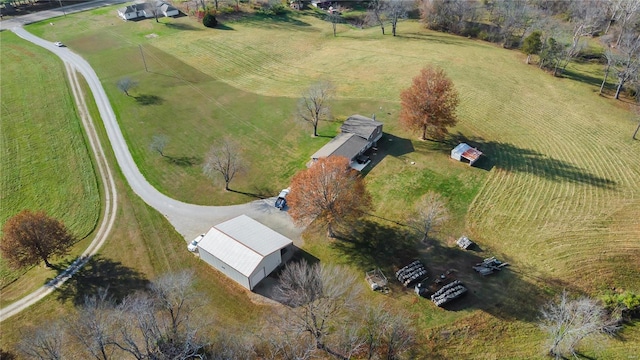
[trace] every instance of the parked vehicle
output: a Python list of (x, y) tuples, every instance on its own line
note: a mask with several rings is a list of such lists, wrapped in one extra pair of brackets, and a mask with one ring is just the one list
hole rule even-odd
[(290, 189), (286, 188), (288, 189), (283, 189), (279, 194), (277, 198), (275, 203), (275, 207), (283, 211), (286, 207), (286, 198), (290, 191)]
[(200, 241), (204, 238), (205, 234), (201, 234), (189, 243), (188, 248), (189, 251), (194, 252), (197, 250), (197, 247)]

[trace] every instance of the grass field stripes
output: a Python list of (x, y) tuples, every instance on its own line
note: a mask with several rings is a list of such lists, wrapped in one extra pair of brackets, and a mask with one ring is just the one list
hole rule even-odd
[[(7, 219), (23, 209), (44, 210), (50, 215), (63, 221), (79, 239), (84, 238), (95, 228), (100, 211), (99, 191), (95, 174), (72, 98), (68, 88), (61, 63), (46, 51), (21, 40), (11, 33), (4, 32), (0, 34), (3, 50), (0, 55), (2, 74), (0, 81), (2, 92), (0, 115), (0, 222), (4, 224)], [(4, 286), (15, 277), (2, 265), (0, 286)]]

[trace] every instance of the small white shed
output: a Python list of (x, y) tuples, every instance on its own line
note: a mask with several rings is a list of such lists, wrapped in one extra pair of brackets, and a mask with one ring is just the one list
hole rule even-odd
[(471, 165), (479, 159), (482, 154), (482, 152), (472, 147), (465, 143), (461, 143), (451, 150), (451, 158), (459, 161), (463, 161), (463, 159), (469, 161), (469, 165)]
[(212, 227), (205, 235), (198, 245), (198, 249), (201, 259), (244, 287), (251, 290), (263, 279), (284, 262), (283, 258), (287, 257), (292, 253), (291, 249), (293, 241), (244, 214)]

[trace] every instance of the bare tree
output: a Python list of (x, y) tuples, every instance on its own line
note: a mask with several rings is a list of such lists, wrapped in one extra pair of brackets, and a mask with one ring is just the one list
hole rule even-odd
[(132, 96), (129, 94), (129, 90), (130, 90), (138, 85), (138, 83), (134, 80), (128, 77), (126, 77), (119, 80), (118, 79), (117, 85), (118, 89), (125, 93), (128, 96)]
[(621, 14), (618, 19), (619, 25), (619, 35), (616, 43), (616, 47), (620, 45), (623, 38), (635, 25), (633, 19), (638, 17), (640, 10), (640, 0), (625, 0), (620, 3), (621, 7)]
[(619, 99), (620, 92), (625, 84), (637, 77), (640, 66), (640, 35), (632, 34), (627, 34), (622, 39), (620, 46), (620, 56), (616, 64), (615, 69), (618, 79), (618, 83), (615, 95), (615, 99)]
[(154, 17), (156, 22), (158, 23), (159, 22), (158, 18), (162, 13), (160, 6), (160, 3), (156, 0), (146, 0), (145, 3), (145, 11), (149, 11)]
[(422, 235), (422, 242), (426, 242), (428, 239), (429, 233), (443, 223), (448, 219), (448, 213), (444, 199), (437, 193), (432, 192), (428, 192), (415, 204), (415, 215), (410, 220), (410, 225)]
[(389, 359), (399, 359), (403, 353), (409, 350), (413, 347), (415, 340), (415, 335), (412, 325), (408, 320), (409, 317), (404, 314), (398, 313), (380, 306), (365, 306), (364, 316), (362, 330), (365, 341), (364, 347), (367, 355), (367, 359), (375, 358), (376, 354), (382, 355), (382, 358)]
[(333, 34), (335, 38), (337, 35), (337, 24), (341, 22), (343, 20), (342, 19), (339, 13), (339, 10), (333, 9), (331, 9), (329, 13), (327, 15), (327, 20), (332, 23)]
[(199, 305), (197, 294), (193, 288), (194, 276), (193, 271), (181, 271), (179, 272), (166, 274), (150, 284), (151, 293), (159, 309), (167, 315), (166, 317), (170, 320), (169, 328), (172, 337), (178, 337), (181, 332), (187, 333), (191, 331), (190, 324), (194, 323), (190, 320), (190, 316), (194, 314), (195, 308)]
[(504, 48), (512, 48), (518, 41), (524, 35), (531, 24), (534, 13), (526, 0), (496, 0), (494, 7), (495, 11), (492, 12), (492, 20), (498, 27)]
[[(558, 68), (562, 73), (570, 61), (578, 55), (585, 45), (581, 40), (584, 37), (589, 36), (593, 36), (596, 32), (600, 30), (602, 23), (602, 14), (596, 6), (578, 6), (577, 8), (581, 10), (574, 15), (576, 16), (573, 29), (571, 41), (565, 49), (563, 56), (559, 64)], [(554, 75), (556, 75), (556, 71), (554, 71)]]
[(243, 167), (243, 161), (239, 154), (238, 146), (231, 139), (225, 139), (212, 147), (207, 155), (203, 168), (204, 174), (213, 179), (215, 178), (216, 174), (222, 175), (225, 185), (225, 190), (229, 192), (229, 184), (233, 179), (237, 173), (241, 171)]
[(116, 330), (115, 331), (116, 319), (113, 312), (115, 305), (112, 299), (108, 294), (107, 289), (99, 289), (98, 294), (90, 296), (86, 295), (84, 303), (74, 320), (68, 322), (67, 327), (71, 336), (82, 345), (82, 350), (86, 351), (91, 357), (100, 360), (107, 360), (112, 358), (113, 354)]
[(608, 0), (604, 3), (606, 4), (605, 13), (605, 20), (606, 26), (603, 34), (607, 34), (612, 24), (618, 22), (623, 13), (622, 4), (625, 0)]
[(574, 300), (570, 299), (567, 292), (563, 291), (558, 302), (551, 302), (541, 309), (541, 319), (540, 326), (548, 335), (548, 344), (549, 354), (556, 359), (561, 359), (568, 355), (576, 355), (576, 348), (582, 340), (598, 335), (607, 334), (612, 334), (618, 329), (617, 321), (610, 318), (604, 308), (594, 300), (584, 297)]
[(191, 272), (181, 272), (174, 274), (167, 274), (154, 281), (150, 287), (151, 295), (144, 293), (138, 293), (124, 299), (116, 309), (115, 313), (118, 319), (118, 332), (119, 339), (114, 343), (118, 348), (137, 359), (191, 359), (198, 356), (204, 346), (204, 342), (198, 335), (199, 325), (194, 313), (199, 297), (192, 289), (193, 279)]
[(413, 3), (409, 1), (405, 0), (387, 0), (387, 4), (384, 9), (385, 15), (389, 20), (391, 24), (392, 28), (392, 35), (396, 36), (397, 25), (399, 20), (407, 18), (408, 12), (411, 8)]
[(167, 145), (169, 141), (168, 137), (164, 135), (154, 135), (150, 144), (150, 150), (158, 152), (162, 157), (166, 156), (164, 154), (164, 150)]
[(616, 56), (610, 47), (605, 50), (605, 58), (607, 63), (606, 64), (603, 81), (600, 88), (599, 93), (601, 96), (602, 94), (611, 68), (616, 62)]
[(334, 95), (335, 88), (329, 81), (322, 81), (311, 86), (298, 102), (297, 113), (297, 117), (302, 120), (309, 123), (313, 126), (313, 136), (317, 137), (317, 129), (319, 121), (330, 119), (330, 110), (328, 103)]
[(304, 360), (311, 359), (317, 350), (315, 344), (309, 332), (302, 330), (297, 326), (297, 322), (293, 321), (294, 317), (289, 309), (278, 309), (265, 321), (265, 325), (259, 335), (266, 353), (261, 354), (264, 358), (269, 359), (278, 360), (282, 359), (287, 360)]
[(288, 264), (281, 274), (279, 283), (275, 290), (277, 298), (291, 307), (291, 326), (300, 333), (306, 332), (311, 335), (316, 348), (340, 359), (347, 359), (345, 355), (339, 352), (328, 340), (339, 324), (344, 324), (344, 320), (357, 306), (357, 301), (361, 287), (357, 278), (343, 268), (336, 266), (327, 266), (316, 263), (312, 265), (303, 260), (301, 262)]
[(28, 359), (49, 360), (61, 360), (65, 359), (65, 355), (63, 351), (63, 346), (66, 339), (66, 335), (64, 328), (60, 322), (55, 322), (51, 323), (47, 323), (42, 327), (33, 330), (23, 334), (22, 339), (18, 345), (18, 352), (22, 354)]
[(209, 358), (213, 360), (244, 359), (253, 359), (258, 358), (255, 349), (255, 338), (254, 334), (248, 332), (248, 331), (235, 327), (230, 329), (228, 328), (218, 333), (213, 342), (209, 347), (210, 354)]
[[(632, 139), (636, 140), (636, 137), (638, 133), (640, 130), (640, 105), (639, 107), (637, 103), (634, 109), (635, 117), (638, 124), (633, 134)], [(639, 98), (635, 99), (638, 101)]]
[(422, 22), (430, 29), (458, 34), (461, 34), (465, 27), (467, 22), (476, 20), (476, 4), (472, 1), (427, 0), (420, 1), (419, 9)]
[(385, 23), (386, 19), (385, 8), (387, 5), (387, 0), (374, 0), (369, 2), (367, 13), (367, 19), (369, 23), (374, 23), (380, 26), (383, 35), (385, 35)]

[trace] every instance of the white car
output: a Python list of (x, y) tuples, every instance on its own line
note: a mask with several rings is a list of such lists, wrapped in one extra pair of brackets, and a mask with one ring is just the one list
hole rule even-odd
[(189, 251), (194, 252), (197, 250), (198, 243), (202, 240), (205, 235), (206, 234), (201, 234), (189, 243), (188, 248)]
[(63, 47), (64, 45), (62, 42), (58, 41), (57, 41), (53, 44), (58, 47)]

